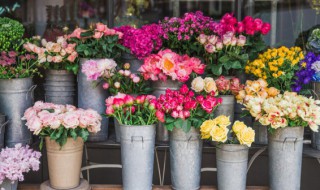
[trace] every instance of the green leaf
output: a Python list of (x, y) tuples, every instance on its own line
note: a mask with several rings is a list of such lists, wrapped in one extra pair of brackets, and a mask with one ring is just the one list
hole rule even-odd
[(212, 65), (212, 66), (211, 70), (214, 75), (219, 76), (222, 74), (222, 65), (218, 64), (220, 65), (214, 65), (216, 64)]
[(235, 62), (231, 62), (231, 68), (236, 69), (241, 69), (242, 67), (240, 62), (238, 61), (233, 61)]
[(176, 119), (175, 119), (171, 117), (165, 117), (166, 124), (167, 122), (168, 124), (171, 123), (175, 122)]
[(89, 31), (91, 30), (84, 32), (82, 32), (80, 36), (83, 37), (89, 37), (93, 35), (93, 31)]
[(178, 128), (182, 128), (184, 124), (184, 120), (180, 118), (178, 119), (174, 122), (174, 126)]
[(187, 120), (184, 120), (182, 130), (183, 128), (183, 131), (187, 133), (188, 132), (190, 131), (191, 127), (191, 120), (190, 122), (188, 118)]
[(75, 130), (76, 129), (71, 129), (70, 131), (70, 135), (75, 141), (77, 138), (77, 134)]
[(167, 130), (172, 131), (174, 127), (174, 123), (169, 123), (171, 124), (165, 124)]
[(230, 58), (226, 55), (223, 56), (219, 58), (219, 62), (224, 63), (230, 61)]

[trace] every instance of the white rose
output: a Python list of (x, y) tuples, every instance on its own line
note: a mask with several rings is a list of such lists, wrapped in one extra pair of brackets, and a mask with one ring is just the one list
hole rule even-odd
[(204, 90), (205, 83), (203, 79), (201, 77), (197, 77), (192, 81), (191, 86), (191, 88), (196, 92), (200, 92)]

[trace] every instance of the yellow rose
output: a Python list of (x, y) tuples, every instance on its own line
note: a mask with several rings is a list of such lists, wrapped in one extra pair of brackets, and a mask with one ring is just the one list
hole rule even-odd
[(210, 138), (210, 132), (215, 125), (216, 127), (216, 122), (212, 120), (208, 120), (204, 121), (200, 127), (200, 130), (202, 139), (206, 139)]
[(229, 126), (231, 123), (229, 117), (228, 117), (224, 115), (221, 115), (217, 117), (213, 120), (217, 123), (218, 126), (225, 127)]
[(241, 145), (248, 145), (246, 146), (251, 147), (252, 142), (254, 142), (255, 138), (255, 131), (250, 127), (246, 127), (248, 128), (245, 128), (238, 133), (236, 134), (237, 138), (239, 141)]
[(204, 86), (205, 86), (204, 80), (200, 77), (196, 77), (192, 82), (191, 84), (191, 88), (196, 92), (200, 92), (204, 90)]
[(228, 137), (228, 135), (229, 129), (225, 127), (214, 126), (210, 132), (211, 138), (212, 136), (212, 141), (221, 142), (223, 143), (227, 141)]
[(206, 77), (204, 80), (205, 85), (204, 86), (204, 90), (208, 93), (213, 92), (211, 91), (217, 92), (217, 87), (215, 82), (213, 78), (209, 77)]
[(236, 134), (243, 130), (244, 129), (248, 127), (244, 124), (244, 122), (239, 121), (235, 121), (235, 122), (232, 127), (233, 132)]

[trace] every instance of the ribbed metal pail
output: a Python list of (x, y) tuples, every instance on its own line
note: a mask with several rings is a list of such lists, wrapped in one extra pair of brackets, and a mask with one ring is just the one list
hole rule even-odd
[(8, 120), (6, 123), (6, 120), (5, 115), (4, 115), (0, 113), (0, 149), (4, 147), (4, 143), (5, 141), (4, 136), (5, 138), (4, 134), (5, 136), (5, 127), (8, 122)]
[[(85, 74), (81, 72), (81, 67), (78, 74), (78, 107), (81, 108), (86, 109), (90, 108), (95, 110), (99, 113), (101, 114), (105, 113), (106, 108), (105, 104), (105, 100), (108, 96), (108, 91), (102, 88), (102, 83), (101, 83), (97, 86), (94, 85), (92, 81), (88, 81), (86, 76)], [(104, 117), (102, 118), (101, 127), (101, 131), (95, 134), (90, 133), (88, 140), (89, 141), (106, 141), (108, 138), (108, 118)], [(80, 65), (82, 65), (87, 59), (80, 59)]]
[(26, 122), (21, 119), (23, 116), (26, 109), (32, 106), (34, 102), (33, 97), (33, 92), (36, 86), (34, 86), (31, 78), (20, 78), (18, 79), (0, 79), (0, 112), (6, 115), (9, 122), (6, 126), (5, 139), (5, 146), (12, 147), (16, 144), (20, 143), (24, 145), (26, 144), (30, 144), (32, 140), (31, 132), (30, 132), (25, 124)]
[(7, 179), (5, 179), (1, 185), (0, 183), (0, 189), (9, 190), (17, 190), (18, 184), (18, 180), (13, 182)]
[(47, 70), (46, 73), (45, 86), (45, 100), (46, 102), (50, 102), (56, 104), (60, 104), (67, 105), (65, 104), (75, 105), (76, 84), (75, 83), (75, 75), (65, 70)]
[(234, 144), (223, 144), (217, 146), (216, 151), (217, 170), (218, 188), (220, 190), (246, 190), (247, 163), (248, 165), (248, 147), (244, 145)]
[(140, 126), (136, 126), (120, 125), (121, 135), (121, 150), (122, 170), (123, 190), (151, 190), (152, 188), (153, 173), (154, 159), (155, 137), (155, 125)]
[(275, 190), (286, 190), (284, 189), (293, 190), (300, 190), (301, 172), (302, 159), (303, 141), (304, 127), (286, 127), (282, 128), (276, 129), (274, 133), (272, 134), (269, 133), (268, 145), (269, 157), (269, 183), (270, 189)]
[[(161, 94), (165, 94), (166, 89), (177, 90), (181, 87), (182, 84), (181, 83), (177, 81), (168, 80), (166, 81), (156, 81), (152, 83), (152, 86), (154, 90), (153, 95), (157, 97), (158, 98)], [(166, 128), (163, 123), (158, 123), (157, 127), (156, 140), (157, 142), (162, 143), (167, 143), (169, 140), (169, 132)]]
[(261, 125), (258, 121), (254, 121), (252, 127), (254, 129), (255, 133), (255, 139), (254, 144), (263, 145), (267, 145), (268, 143), (268, 127), (266, 126)]
[(198, 190), (200, 187), (201, 170), (202, 152), (202, 141), (200, 138), (199, 129), (195, 129), (193, 126), (187, 134), (180, 128), (175, 127), (170, 134), (170, 158), (171, 176), (172, 188), (176, 190)]
[[(219, 105), (214, 112), (215, 117), (217, 117), (221, 115), (230, 116), (230, 120), (232, 124), (234, 121), (234, 109), (235, 99), (233, 95), (221, 95), (223, 96), (219, 96), (219, 98), (222, 98), (222, 104)], [(231, 123), (230, 127), (232, 125)]]

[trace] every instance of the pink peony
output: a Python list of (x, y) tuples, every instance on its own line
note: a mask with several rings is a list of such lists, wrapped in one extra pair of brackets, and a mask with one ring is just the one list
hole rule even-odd
[(69, 128), (73, 129), (77, 128), (80, 124), (79, 119), (79, 115), (74, 112), (69, 112), (65, 114), (64, 115), (62, 122), (62, 125), (63, 123), (64, 127), (68, 129)]
[(28, 119), (26, 125), (30, 131), (34, 132), (35, 135), (37, 135), (41, 132), (42, 128), (42, 124), (40, 118), (36, 116), (32, 116), (32, 117)]

